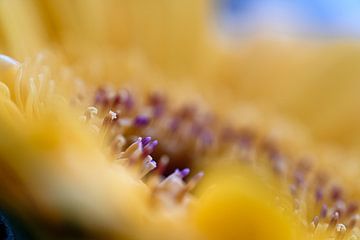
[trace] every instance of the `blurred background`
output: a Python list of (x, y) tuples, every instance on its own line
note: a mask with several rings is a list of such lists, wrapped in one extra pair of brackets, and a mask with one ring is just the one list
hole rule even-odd
[(267, 113), (283, 116), (298, 125), (306, 127), (316, 140), (353, 151), (360, 155), (360, 43), (360, 2), (355, 0), (295, 0), (291, 1), (269, 0), (73, 0), (0, 0), (0, 51), (21, 61), (43, 50), (53, 51), (82, 78), (100, 84), (107, 82), (136, 85), (149, 88), (161, 89), (184, 99), (202, 98), (220, 113), (235, 118), (241, 118), (238, 113), (250, 106), (260, 110), (267, 117)]
[(218, 1), (220, 12), (221, 29), (229, 34), (239, 37), (246, 37), (252, 34), (268, 34), (277, 37), (303, 37), (322, 38), (322, 40), (337, 38), (358, 38), (360, 33), (360, 17), (359, 12), (360, 6), (360, 2), (355, 0), (346, 0), (342, 1), (330, 0), (295, 0), (291, 1), (271, 0), (225, 0)]
[[(334, 143), (343, 147), (358, 151), (359, 147), (359, 133), (358, 123), (360, 114), (359, 109), (359, 64), (360, 2), (352, 0), (339, 1), (307, 0), (284, 1), (274, 0), (225, 0), (217, 2), (218, 15), (217, 28), (222, 40), (227, 43), (230, 50), (234, 51), (232, 63), (227, 63), (227, 73), (232, 72), (237, 76), (233, 80), (238, 79), (236, 86), (242, 94), (241, 98), (247, 101), (255, 101), (259, 105), (274, 109), (290, 117), (294, 121), (310, 127), (313, 134), (323, 142)], [(230, 66), (233, 62), (236, 66)]]

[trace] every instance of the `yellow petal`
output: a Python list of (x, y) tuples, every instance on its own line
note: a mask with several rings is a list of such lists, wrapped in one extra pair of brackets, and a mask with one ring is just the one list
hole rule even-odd
[(202, 195), (195, 207), (193, 214), (195, 226), (199, 229), (206, 239), (218, 240), (222, 239), (269, 240), (284, 240), (301, 239), (299, 230), (291, 216), (274, 204), (275, 195), (269, 193), (253, 176), (245, 177), (244, 172), (240, 169), (231, 170), (227, 169), (220, 169), (206, 176), (204, 185), (200, 191)]

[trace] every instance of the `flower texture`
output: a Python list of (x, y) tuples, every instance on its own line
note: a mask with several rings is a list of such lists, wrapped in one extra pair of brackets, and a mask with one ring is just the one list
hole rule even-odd
[[(340, 161), (345, 157), (337, 152), (323, 151), (321, 145), (313, 142), (304, 129), (267, 113), (262, 115), (254, 108), (235, 103), (234, 96), (243, 92), (237, 82), (239, 71), (235, 66), (238, 58), (213, 43), (204, 20), (211, 6), (208, 1), (182, 1), (171, 3), (160, 1), (106, 1), (108, 5), (98, 1), (38, 1), (2, 0), (0, 6), (0, 50), (8, 55), (0, 55), (0, 236), (5, 239), (247, 239), (252, 240), (359, 239), (358, 214), (359, 191), (354, 186), (354, 176), (358, 175), (356, 160)], [(255, 106), (263, 109), (255, 96)], [(268, 99), (276, 102), (269, 92)], [(245, 90), (253, 87), (244, 85)]]

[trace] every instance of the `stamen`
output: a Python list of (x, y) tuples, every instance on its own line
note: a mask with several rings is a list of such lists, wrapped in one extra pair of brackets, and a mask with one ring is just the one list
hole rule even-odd
[[(200, 172), (194, 176), (185, 186), (178, 191), (175, 197), (176, 202), (180, 202), (179, 203), (183, 200), (187, 193), (191, 191), (194, 188), (204, 175), (203, 172)], [(182, 177), (182, 171), (179, 171), (177, 168), (174, 173), (174, 175)]]
[(316, 203), (318, 203), (322, 201), (323, 200), (324, 192), (323, 188), (320, 186), (318, 186), (315, 191), (315, 197)]
[(112, 121), (116, 119), (117, 117), (117, 113), (113, 112), (114, 111), (109, 111), (109, 113), (111, 117), (111, 119)]
[(20, 66), (20, 63), (18, 62), (14, 59), (8, 56), (1, 54), (0, 55), (0, 67), (1, 71), (3, 69), (8, 69), (10, 67), (16, 67)]
[(153, 141), (148, 143), (143, 149), (143, 156), (146, 156), (152, 153), (157, 145), (158, 145), (158, 141), (156, 140)]
[(113, 152), (116, 153), (120, 152), (126, 143), (126, 140), (123, 135), (118, 134), (114, 139), (111, 145), (112, 145)]
[(354, 234), (350, 236), (352, 237), (349, 238), (349, 240), (358, 240), (359, 238)]
[(143, 167), (140, 174), (140, 178), (142, 178), (151, 171), (156, 168), (157, 164), (156, 163), (152, 158), (151, 156), (147, 156), (144, 161), (143, 163)]
[(304, 176), (302, 172), (300, 170), (296, 170), (294, 174), (294, 181), (296, 185), (297, 186), (301, 186), (303, 185), (305, 180), (304, 181)]
[[(343, 222), (347, 224), (347, 232), (353, 229), (357, 223), (357, 218), (352, 216), (358, 211), (358, 204), (347, 202), (342, 187), (335, 185), (327, 191), (330, 178), (320, 170), (312, 170), (307, 159), (299, 158), (291, 159), (292, 155), (281, 148), (270, 137), (260, 138), (261, 134), (244, 129), (225, 128), (216, 121), (208, 121), (205, 115), (198, 111), (194, 105), (187, 105), (170, 111), (164, 115), (165, 101), (155, 95), (149, 97), (146, 104), (131, 112), (127, 111), (133, 108), (134, 102), (129, 92), (125, 90), (118, 91), (104, 90), (99, 90), (96, 97), (102, 104), (99, 110), (103, 113), (111, 108), (122, 112), (121, 116), (111, 110), (102, 123), (112, 131), (109, 135), (111, 147), (115, 153), (121, 152), (118, 159), (124, 159), (142, 178), (155, 168), (157, 169), (145, 180), (154, 190), (155, 198), (162, 202), (165, 198), (165, 206), (170, 202), (170, 207), (184, 202), (183, 200), (202, 178), (204, 174), (201, 172), (191, 177), (187, 183), (183, 180), (190, 174), (190, 169), (183, 166), (191, 166), (193, 159), (198, 159), (210, 152), (219, 152), (223, 153), (223, 149), (235, 151), (236, 156), (243, 159), (244, 152), (251, 152), (254, 160), (254, 165), (257, 167), (256, 156), (264, 152), (272, 171), (288, 186), (293, 197), (294, 211), (298, 212), (309, 207), (310, 212), (319, 211), (311, 222), (306, 224), (318, 232), (328, 229), (331, 236), (341, 240), (343, 236)], [(151, 156), (159, 142), (150, 136), (139, 138), (125, 150), (122, 149), (127, 141), (132, 140), (134, 135), (150, 135), (165, 140), (156, 152), (156, 156), (162, 156), (157, 165)], [(169, 157), (173, 160), (172, 165), (168, 171), (176, 170), (163, 180), (165, 169), (169, 162)], [(92, 119), (96, 114), (95, 109), (87, 108), (86, 119)], [(315, 202), (315, 206), (306, 206), (308, 198), (310, 203)], [(299, 218), (303, 216), (308, 214), (299, 214)]]
[(112, 107), (116, 109), (121, 103), (122, 102), (121, 95), (119, 94), (115, 94), (112, 100)]
[(109, 100), (107, 91), (103, 88), (100, 88), (96, 91), (95, 96), (95, 105), (100, 105), (106, 107), (109, 105)]
[(149, 142), (150, 144), (151, 139), (152, 138), (148, 136), (148, 137), (143, 138), (142, 141), (143, 146), (146, 146)]
[(184, 168), (186, 169), (181, 170), (180, 173), (182, 177), (183, 178), (184, 178), (190, 173), (190, 169), (188, 168)]
[(343, 224), (337, 224), (335, 230), (336, 228), (336, 240), (341, 240), (345, 237), (346, 233), (346, 226)]
[(157, 93), (154, 93), (150, 95), (148, 99), (149, 104), (153, 107), (153, 116), (157, 118), (163, 115), (163, 114), (165, 110), (165, 100), (164, 96), (161, 95)]
[(201, 137), (201, 139), (203, 146), (207, 147), (212, 145), (213, 141), (213, 137), (211, 133), (208, 131), (206, 131), (202, 133), (200, 137)]
[(93, 118), (94, 118), (94, 116), (98, 114), (98, 109), (96, 107), (92, 106), (91, 106), (87, 108), (87, 111), (86, 109), (84, 116), (85, 114), (85, 119), (87, 122)]
[(318, 216), (315, 216), (312, 221), (311, 224), (314, 229), (315, 231), (318, 225), (320, 220)]
[(204, 176), (204, 172), (200, 172), (198, 173), (190, 179), (188, 183), (187, 182), (187, 187), (188, 191), (190, 191), (195, 188), (195, 187), (200, 181), (203, 177)]
[(120, 94), (121, 98), (121, 102), (122, 102), (127, 110), (131, 110), (134, 105), (134, 102), (132, 97), (129, 91), (125, 89), (122, 89), (119, 94)]
[(169, 124), (169, 130), (174, 133), (180, 128), (180, 126), (181, 122), (179, 118), (176, 117), (172, 119)]
[(336, 201), (342, 198), (342, 189), (338, 186), (333, 186), (331, 192), (331, 199), (334, 201)]
[(336, 225), (339, 219), (339, 214), (336, 210), (332, 215), (327, 229), (329, 230), (333, 229)]
[(142, 154), (142, 139), (140, 136), (136, 141), (129, 146), (121, 155), (121, 158), (130, 158), (135, 152), (140, 151)]
[(344, 201), (340, 200), (338, 200), (335, 204), (335, 209), (338, 213), (339, 212), (340, 217), (342, 217), (344, 214), (346, 210), (346, 205)]
[(349, 230), (352, 230), (356, 225), (360, 218), (360, 217), (357, 213), (356, 215), (352, 216), (349, 222), (348, 226)]
[(105, 117), (103, 120), (102, 126), (101, 128), (102, 134), (101, 138), (102, 138), (103, 143), (105, 143), (106, 137), (108, 133), (108, 132), (111, 128), (112, 123), (114, 123), (114, 121), (117, 117), (117, 114), (115, 112), (111, 111), (109, 111), (109, 112)]
[(167, 166), (169, 163), (169, 157), (165, 155), (161, 157), (159, 163), (158, 167), (157, 168), (157, 173), (158, 175), (162, 175), (165, 171)]
[(104, 119), (103, 122), (103, 126), (109, 126), (116, 118), (117, 120), (117, 113), (114, 112), (110, 110), (108, 114)]
[(141, 115), (137, 116), (134, 120), (134, 122), (133, 122), (135, 126), (139, 127), (143, 127), (147, 126), (150, 122), (150, 119), (146, 116)]
[(320, 218), (323, 219), (327, 217), (328, 209), (327, 205), (325, 204), (323, 204), (320, 211)]
[(355, 213), (358, 209), (358, 207), (357, 203), (352, 202), (348, 204), (348, 207), (346, 213), (347, 215), (351, 215)]

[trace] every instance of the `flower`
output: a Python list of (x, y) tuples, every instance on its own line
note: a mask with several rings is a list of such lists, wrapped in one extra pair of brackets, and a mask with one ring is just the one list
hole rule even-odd
[[(140, 37), (121, 30), (105, 31), (104, 26), (114, 29), (113, 16), (119, 23), (118, 14), (111, 8), (121, 3), (110, 1), (108, 7), (96, 1), (82, 2), (79, 8), (72, 8), (68, 1), (28, 2), (23, 5), (17, 0), (0, 2), (1, 18), (7, 43), (0, 46), (20, 60), (15, 60), (5, 55), (0, 55), (0, 191), (0, 207), (5, 213), (0, 225), (5, 237), (44, 239), (82, 238), (87, 239), (212, 239), (359, 239), (357, 190), (348, 186), (347, 177), (326, 166), (338, 163), (337, 170), (347, 172), (346, 166), (322, 156), (318, 151), (319, 146), (305, 140), (307, 152), (315, 149), (311, 155), (304, 153), (300, 146), (304, 136), (282, 123), (279, 128), (270, 122), (253, 120), (253, 111), (233, 112), (235, 116), (227, 120), (222, 113), (235, 105), (228, 103), (207, 106), (199, 100), (195, 101), (192, 89), (210, 84), (216, 72), (204, 72), (204, 67), (219, 66), (208, 58), (207, 47), (196, 48), (194, 43), (203, 43), (209, 40), (205, 34), (198, 34), (204, 26), (200, 19), (188, 28), (190, 41), (184, 34), (182, 41), (171, 40), (173, 36), (162, 30), (159, 25), (182, 26), (190, 1), (176, 5), (157, 2), (164, 14), (178, 8), (175, 17), (168, 23), (149, 18), (149, 30), (158, 31), (156, 35), (140, 27)], [(120, 2), (129, 10), (136, 10), (124, 22), (144, 23), (141, 4)], [(191, 83), (167, 80), (180, 78), (186, 68), (192, 79), (210, 78), (209, 82), (200, 81)], [(137, 43), (152, 61), (148, 63), (135, 51), (130, 51), (129, 44)], [(195, 20), (204, 12), (207, 1), (199, 1), (196, 14), (188, 16)], [(24, 46), (24, 39), (19, 31), (22, 24), (28, 25), (28, 48)], [(211, 48), (209, 55), (221, 60), (220, 50)], [(168, 37), (169, 46), (162, 47), (156, 40)], [(36, 11), (50, 14), (43, 16), (48, 22), (39, 21)], [(78, 13), (82, 23), (77, 25), (74, 13)], [(127, 77), (132, 79), (127, 82), (116, 82)], [(118, 53), (119, 48), (124, 51), (125, 57)], [(14, 9), (13, 16), (9, 13), (8, 9)]]

